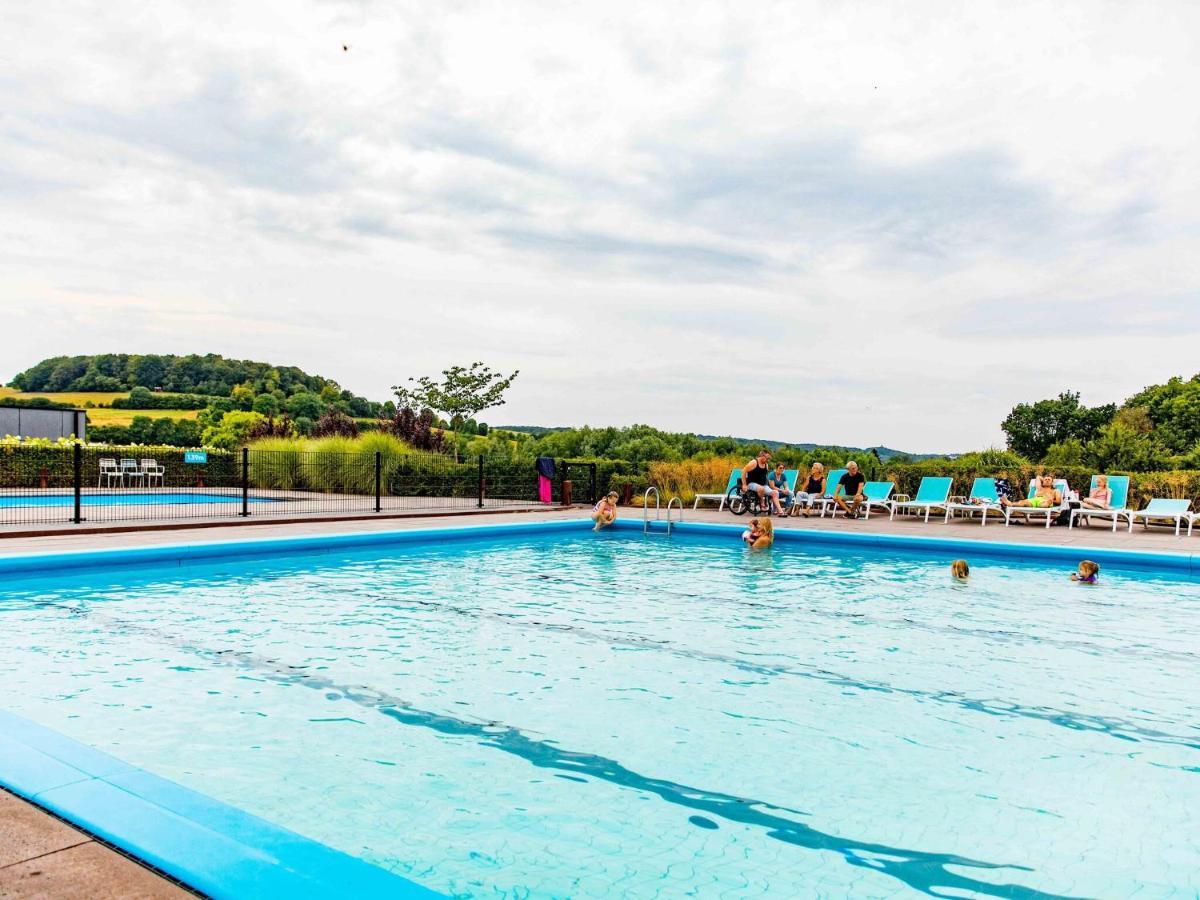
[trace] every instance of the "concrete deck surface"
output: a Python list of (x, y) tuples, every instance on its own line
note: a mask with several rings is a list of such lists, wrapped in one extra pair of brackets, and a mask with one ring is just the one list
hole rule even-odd
[(10, 793), (0, 790), (0, 898), (7, 900), (32, 900), (36, 898), (88, 898), (92, 900), (185, 900), (196, 896), (125, 856), (98, 842), (89, 836)]

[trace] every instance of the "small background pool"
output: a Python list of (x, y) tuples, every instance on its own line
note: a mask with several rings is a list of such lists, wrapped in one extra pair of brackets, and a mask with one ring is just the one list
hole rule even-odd
[[(180, 504), (242, 503), (241, 493), (218, 494), (212, 493), (163, 492), (129, 493), (85, 493), (81, 493), (81, 506), (88, 506)], [(27, 507), (69, 507), (74, 505), (74, 496), (70, 493), (49, 493), (45, 494), (0, 495), (0, 508)], [(261, 498), (250, 496), (249, 503), (262, 503), (277, 502), (269, 498)]]
[(4, 706), (133, 763), (448, 893), (476, 897), (1105, 896), (1194, 896), (1200, 889), (1200, 736), (1198, 720), (1200, 585), (1106, 570), (1098, 587), (1071, 585), (1064, 571), (976, 560), (969, 586), (952, 582), (945, 559), (900, 558), (831, 547), (750, 555), (732, 541), (587, 533), (382, 549), (79, 575), (71, 585), (13, 580), (0, 590), (0, 681)]

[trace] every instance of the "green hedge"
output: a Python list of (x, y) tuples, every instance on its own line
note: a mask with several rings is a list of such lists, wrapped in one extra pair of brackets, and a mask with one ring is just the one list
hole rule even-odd
[[(235, 487), (240, 485), (239, 463), (236, 454), (225, 451), (209, 450), (206, 464), (189, 464), (184, 462), (184, 454), (178, 448), (147, 446), (111, 446), (102, 448), (86, 447), (82, 453), (82, 484), (86, 487), (96, 487), (99, 477), (99, 459), (107, 458), (155, 459), (165, 470), (163, 485), (169, 487), (196, 487), (202, 483), (207, 487)], [(52, 488), (70, 488), (73, 484), (73, 449), (69, 444), (49, 446), (25, 445), (0, 447), (0, 488), (36, 488), (44, 484)]]

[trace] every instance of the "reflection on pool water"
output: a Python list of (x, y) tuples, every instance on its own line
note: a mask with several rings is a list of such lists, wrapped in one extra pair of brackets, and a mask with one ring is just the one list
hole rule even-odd
[(5, 707), (138, 765), (447, 893), (476, 897), (825, 896), (1193, 896), (1200, 888), (1200, 733), (1197, 726), (1200, 584), (1105, 570), (1097, 587), (1072, 585), (1064, 571), (973, 559), (969, 584), (953, 581), (946, 560), (784, 545), (767, 554), (748, 554), (735, 539), (568, 534), (341, 551), (329, 555), (85, 573), (69, 586), (11, 579), (0, 591), (0, 675)]

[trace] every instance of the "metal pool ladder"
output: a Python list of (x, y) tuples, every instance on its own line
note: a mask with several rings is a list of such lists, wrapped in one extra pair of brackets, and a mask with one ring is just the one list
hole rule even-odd
[[(656, 487), (652, 486), (645, 490), (643, 501), (643, 533), (649, 533), (649, 497), (653, 493), (655, 500), (655, 521), (661, 520), (662, 514), (659, 491)], [(670, 535), (672, 525), (671, 510), (677, 507), (679, 515), (678, 522), (683, 522), (683, 506), (682, 501), (678, 496), (674, 496), (668, 502), (666, 509), (666, 535)]]

